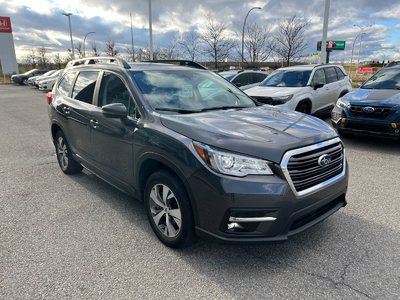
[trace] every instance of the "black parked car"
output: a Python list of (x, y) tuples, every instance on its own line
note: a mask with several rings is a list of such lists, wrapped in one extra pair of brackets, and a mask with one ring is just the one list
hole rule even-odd
[(347, 94), (338, 100), (336, 105), (332, 112), (332, 123), (337, 128), (340, 135), (349, 137), (353, 134), (372, 135), (396, 138), (400, 138), (400, 65), (384, 68), (375, 74), (369, 79), (358, 89)]
[(31, 77), (41, 75), (47, 72), (49, 70), (41, 69), (33, 69), (31, 70), (26, 72), (22, 74), (16, 74), (11, 76), (11, 80), (15, 83), (22, 85), (28, 85), (28, 79)]
[(195, 68), (157, 63), (144, 63), (128, 64), (119, 58), (84, 58), (70, 62), (48, 96), (51, 131), (59, 164), (65, 174), (79, 173), (84, 167), (119, 189), (143, 201), (152, 228), (162, 242), (171, 247), (179, 247), (189, 244), (196, 235), (226, 242), (258, 242), (281, 241), (323, 220), (344, 206), (348, 180), (344, 147), (333, 128), (317, 118), (267, 105), (261, 106), (236, 87), (219, 76), (199, 66)]

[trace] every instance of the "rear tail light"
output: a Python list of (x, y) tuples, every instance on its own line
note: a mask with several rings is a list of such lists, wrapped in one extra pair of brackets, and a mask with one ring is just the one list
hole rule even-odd
[(49, 106), (52, 102), (53, 98), (53, 93), (52, 92), (48, 92), (47, 95), (47, 102)]

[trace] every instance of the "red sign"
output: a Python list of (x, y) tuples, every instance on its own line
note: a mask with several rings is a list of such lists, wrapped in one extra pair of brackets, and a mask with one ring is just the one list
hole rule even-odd
[(4, 17), (0, 16), (0, 33), (11, 33), (12, 31), (10, 17)]
[(377, 71), (377, 69), (376, 68), (366, 67), (360, 67), (358, 71), (360, 73), (373, 73)]

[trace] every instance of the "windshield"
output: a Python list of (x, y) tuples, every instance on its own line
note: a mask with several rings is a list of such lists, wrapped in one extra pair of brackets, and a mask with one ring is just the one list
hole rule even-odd
[(131, 76), (138, 86), (145, 99), (155, 111), (174, 111), (182, 113), (189, 112), (197, 112), (216, 109), (239, 108), (256, 106), (253, 100), (237, 88), (218, 75), (207, 71), (189, 69), (187, 70), (156, 70), (132, 71)]
[(386, 68), (388, 69), (383, 69), (375, 74), (364, 83), (361, 87), (363, 89), (400, 89), (400, 68)]
[(47, 72), (40, 76), (46, 77), (44, 76), (49, 76), (57, 71), (58, 70), (51, 70)]
[(301, 87), (306, 86), (310, 76), (312, 70), (277, 70), (267, 77), (261, 84), (261, 86), (274, 87)]

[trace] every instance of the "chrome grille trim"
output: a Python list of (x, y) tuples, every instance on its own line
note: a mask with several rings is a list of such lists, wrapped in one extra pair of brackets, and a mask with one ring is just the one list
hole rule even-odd
[[(330, 140), (322, 142), (312, 145), (292, 150), (286, 152), (283, 157), (280, 165), (284, 175), (289, 184), (289, 185), (293, 192), (297, 197), (302, 197), (311, 194), (320, 190), (342, 179), (345, 175), (347, 166), (346, 161), (345, 150), (341, 141), (338, 137)], [(292, 179), (288, 166), (290, 158), (296, 155), (305, 153), (332, 145), (339, 143), (342, 145), (343, 153), (342, 160), (342, 172), (338, 174), (333, 177), (329, 178), (324, 181), (313, 186), (300, 191), (297, 191), (296, 187)], [(337, 152), (335, 148), (331, 148), (332, 153)], [(324, 177), (325, 173), (320, 177)], [(337, 161), (337, 158), (333, 159)], [(307, 171), (310, 172), (310, 170)]]

